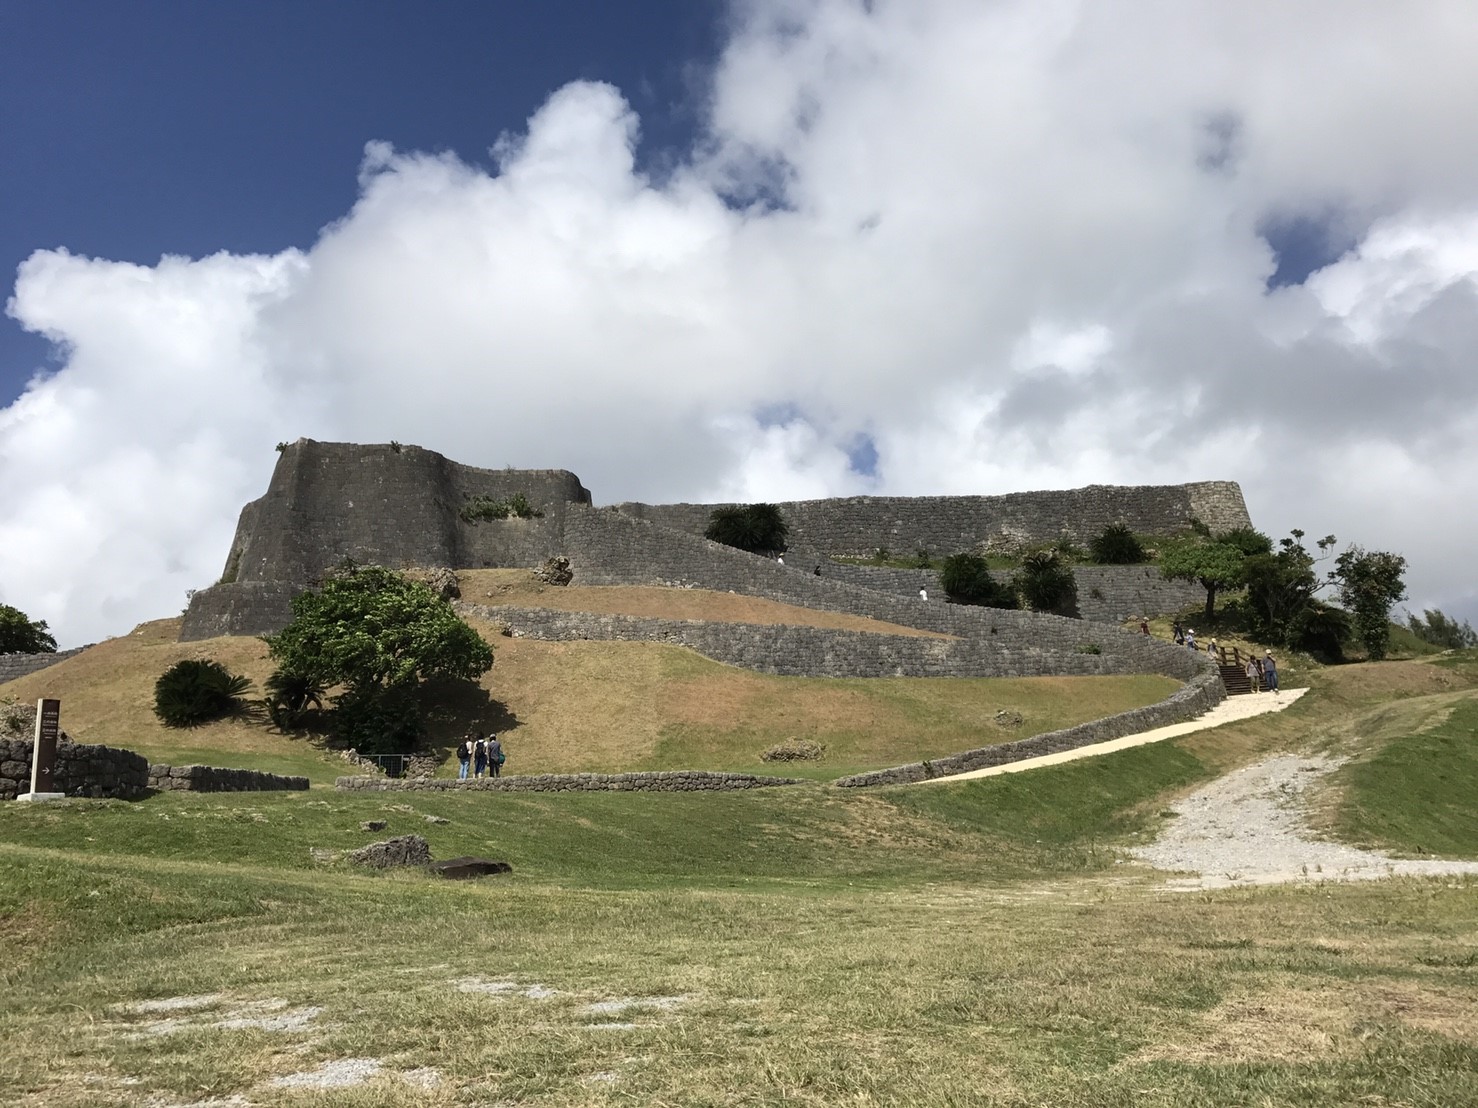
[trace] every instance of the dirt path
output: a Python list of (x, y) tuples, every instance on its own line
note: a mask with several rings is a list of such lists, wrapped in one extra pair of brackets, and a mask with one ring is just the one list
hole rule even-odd
[(1186, 891), (1270, 883), (1364, 880), (1406, 875), (1437, 876), (1478, 873), (1478, 862), (1394, 859), (1388, 855), (1315, 838), (1302, 815), (1304, 793), (1342, 763), (1336, 759), (1281, 754), (1233, 772), (1171, 807), (1176, 815), (1155, 843), (1130, 851), (1136, 859), (1159, 869), (1192, 873), (1168, 882), (1170, 888)]

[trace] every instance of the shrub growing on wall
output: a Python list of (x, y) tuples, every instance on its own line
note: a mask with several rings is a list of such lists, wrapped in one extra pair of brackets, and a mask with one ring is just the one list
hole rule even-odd
[(1077, 593), (1075, 578), (1070, 568), (1063, 564), (1056, 550), (1045, 550), (1027, 554), (1014, 578), (1015, 587), (1031, 609), (1040, 612), (1066, 612), (1075, 605)]
[(986, 559), (978, 554), (960, 553), (946, 558), (940, 573), (941, 584), (949, 598), (955, 602), (996, 608), (1013, 609), (1018, 606), (1016, 595), (1009, 587), (995, 580), (990, 573)]
[(245, 695), (252, 683), (245, 677), (231, 674), (221, 663), (211, 660), (183, 660), (170, 667), (156, 681), (154, 711), (162, 722), (171, 727), (192, 726), (236, 714), (246, 707)]
[(765, 555), (784, 552), (788, 536), (788, 527), (778, 506), (764, 503), (716, 508), (711, 514), (704, 536), (710, 540), (752, 553)]
[(1136, 536), (1125, 523), (1115, 523), (1108, 526), (1090, 541), (1090, 553), (1096, 563), (1104, 565), (1127, 565), (1140, 564), (1147, 560), (1146, 552)]

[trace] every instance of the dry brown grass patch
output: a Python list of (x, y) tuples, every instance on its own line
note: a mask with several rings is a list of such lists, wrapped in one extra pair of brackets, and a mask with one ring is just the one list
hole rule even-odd
[(922, 637), (947, 638), (951, 636), (847, 614), (811, 609), (734, 593), (697, 589), (632, 586), (552, 586), (536, 581), (527, 570), (484, 570), (459, 571), (462, 599), (471, 603), (546, 608), (553, 610), (655, 618), (755, 624), (803, 626)]
[(1317, 988), (1300, 985), (1281, 986), (1230, 997), (1194, 1021), (1168, 1033), (1165, 1040), (1134, 1053), (1124, 1064), (1139, 1064), (1160, 1060), (1190, 1063), (1247, 1062), (1310, 1062), (1357, 1055), (1364, 1050), (1363, 1040), (1372, 1024), (1393, 1023), (1470, 1044), (1478, 1043), (1478, 1014), (1469, 995), (1435, 986), (1389, 981), (1348, 982), (1330, 981)]

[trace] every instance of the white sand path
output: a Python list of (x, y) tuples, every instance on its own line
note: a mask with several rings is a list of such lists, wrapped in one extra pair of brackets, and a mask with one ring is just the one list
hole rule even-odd
[(1041, 756), (952, 775), (933, 778), (921, 784), (958, 781), (1019, 772), (1105, 754), (1145, 744), (1157, 742), (1252, 717), (1286, 709), (1308, 692), (1305, 687), (1273, 693), (1263, 693), (1229, 696), (1213, 708), (1195, 719), (1099, 743)]

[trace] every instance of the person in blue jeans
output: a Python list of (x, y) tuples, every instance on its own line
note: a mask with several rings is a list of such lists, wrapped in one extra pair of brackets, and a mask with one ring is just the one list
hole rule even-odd
[(473, 750), (473, 743), (470, 735), (464, 737), (457, 748), (457, 755), (459, 763), (459, 769), (458, 780), (464, 780), (468, 779)]
[(1275, 661), (1269, 650), (1263, 660), (1263, 667), (1264, 689), (1275, 693), (1279, 691), (1278, 681), (1278, 674)]

